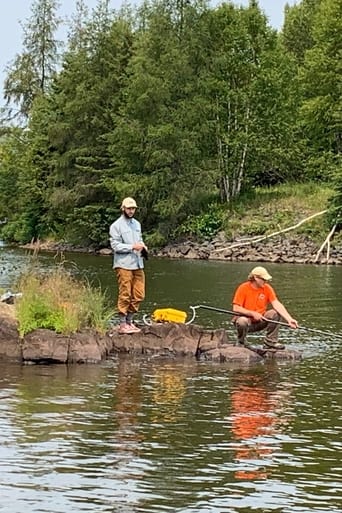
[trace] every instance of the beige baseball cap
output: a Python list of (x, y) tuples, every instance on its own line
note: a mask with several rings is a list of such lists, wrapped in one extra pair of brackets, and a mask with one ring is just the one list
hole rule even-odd
[(253, 268), (249, 276), (253, 276), (262, 278), (263, 280), (268, 281), (272, 280), (272, 277), (264, 267), (258, 266), (254, 268)]
[(121, 209), (126, 208), (137, 208), (137, 205), (135, 200), (134, 199), (130, 197), (125, 197), (127, 198), (124, 198), (121, 205)]

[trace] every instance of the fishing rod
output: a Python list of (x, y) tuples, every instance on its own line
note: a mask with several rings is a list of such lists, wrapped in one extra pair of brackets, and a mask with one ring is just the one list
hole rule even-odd
[[(197, 305), (195, 306), (189, 306), (193, 313), (192, 319), (185, 324), (191, 324), (194, 320), (196, 316), (196, 310), (200, 308), (218, 312), (232, 315), (237, 316), (245, 316), (247, 315), (236, 312), (220, 308), (210, 306), (206, 305)], [(338, 334), (334, 334), (334, 333), (313, 328), (310, 328), (302, 326), (298, 326), (297, 329), (313, 332), (324, 335), (337, 338), (342, 339), (342, 335)], [(267, 319), (268, 318), (263, 317), (263, 320), (269, 322), (267, 323), (271, 323), (278, 324), (290, 328), (290, 326), (285, 322)]]
[[(297, 326), (297, 329), (299, 329), (329, 336), (337, 338), (342, 339), (342, 335), (338, 334), (334, 334), (334, 333), (317, 329), (313, 328), (310, 328), (302, 326)], [(268, 322), (281, 325), (290, 328), (290, 326), (285, 322), (284, 322), (273, 320), (268, 319), (263, 317), (263, 321), (264, 320)]]

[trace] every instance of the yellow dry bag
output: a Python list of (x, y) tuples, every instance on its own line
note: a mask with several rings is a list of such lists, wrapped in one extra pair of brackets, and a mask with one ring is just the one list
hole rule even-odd
[(158, 309), (153, 312), (151, 317), (153, 321), (158, 322), (166, 322), (185, 323), (187, 315), (187, 313), (186, 312), (171, 308), (166, 308), (162, 309)]

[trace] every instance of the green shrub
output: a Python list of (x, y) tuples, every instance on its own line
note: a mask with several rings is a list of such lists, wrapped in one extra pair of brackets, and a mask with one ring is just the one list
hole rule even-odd
[(16, 301), (16, 310), (19, 327), (19, 333), (21, 337), (34, 330), (40, 328), (50, 329), (63, 334), (73, 333), (83, 328), (94, 328), (99, 331), (104, 331), (112, 312), (106, 306), (106, 297), (99, 289), (95, 289), (77, 280), (60, 265), (48, 275), (42, 275), (34, 269), (29, 270), (21, 278), (17, 288), (22, 292), (22, 297)]
[(175, 231), (175, 236), (185, 235), (188, 236), (193, 236), (199, 239), (199, 240), (204, 239), (204, 240), (213, 238), (218, 232), (221, 228), (223, 219), (222, 215), (222, 211), (215, 205), (209, 205), (209, 212), (205, 213), (195, 216), (189, 216), (185, 222)]
[(144, 240), (148, 248), (159, 248), (164, 246), (166, 242), (166, 238), (158, 231), (154, 231), (150, 233), (149, 233), (144, 236)]
[(266, 234), (269, 228), (269, 223), (265, 222), (261, 220), (254, 220), (256, 221), (252, 221), (245, 225), (245, 234), (249, 235), (250, 236), (255, 236), (262, 235)]

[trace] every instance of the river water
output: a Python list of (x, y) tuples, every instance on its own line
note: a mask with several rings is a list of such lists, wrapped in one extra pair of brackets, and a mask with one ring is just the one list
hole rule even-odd
[[(0, 497), (0, 512), (17, 513), (41, 512), (46, 513), (116, 512), (129, 513), (245, 513), (250, 512), (303, 513), (342, 513), (341, 456), (341, 345), (342, 323), (342, 267), (266, 264), (279, 297), (302, 326), (330, 332), (331, 336), (305, 330), (281, 330), (281, 340), (304, 353), (299, 362), (266, 362), (245, 366), (181, 360), (116, 356), (99, 365), (63, 366), (27, 366), (0, 364)], [(189, 306), (204, 304), (226, 309), (231, 309), (231, 296), (237, 284), (245, 278), (253, 264), (195, 261), (171, 261), (151, 258), (147, 263), (147, 296), (140, 313), (151, 313), (155, 308), (170, 307), (189, 311)], [(85, 255), (66, 255), (67, 262), (77, 275), (88, 277), (93, 284), (100, 284), (114, 305), (116, 289), (110, 258)], [(0, 248), (0, 288), (12, 288), (17, 276), (30, 260), (24, 251)], [(199, 308), (196, 323), (211, 327), (225, 326), (229, 337), (234, 337), (229, 316)], [(46, 273), (55, 262), (53, 255), (41, 254), (38, 263)]]

